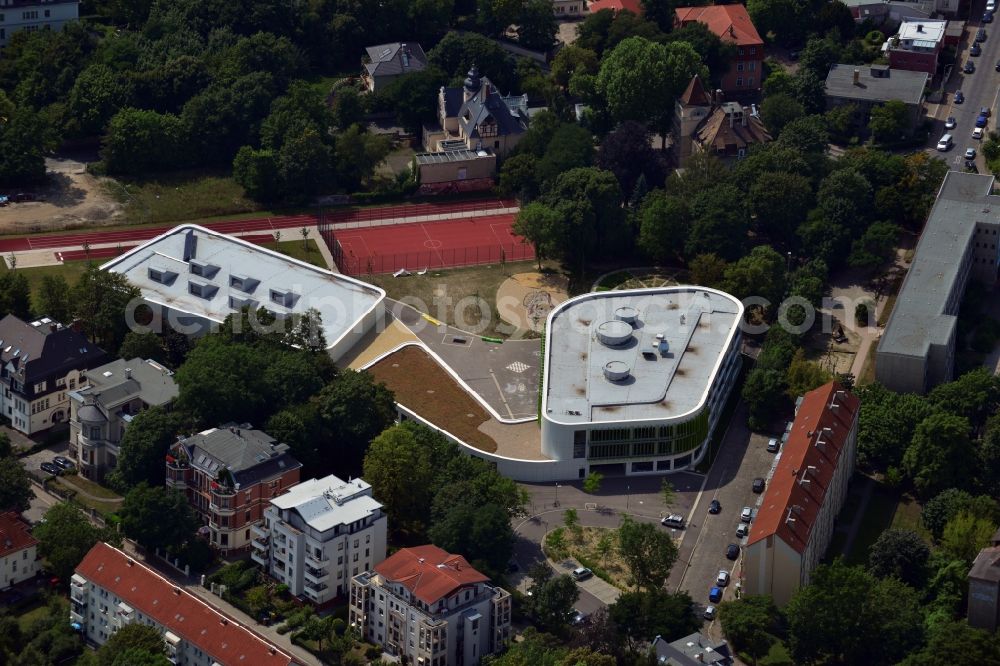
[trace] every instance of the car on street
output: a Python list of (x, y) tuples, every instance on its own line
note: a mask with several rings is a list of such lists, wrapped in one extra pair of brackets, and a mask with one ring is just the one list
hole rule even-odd
[(69, 470), (75, 467), (74, 463), (69, 459), (62, 456), (55, 456), (52, 462), (56, 465), (64, 470)]
[(714, 620), (716, 613), (716, 607), (711, 605), (707, 605), (704, 611), (703, 617), (708, 620)]
[(955, 92), (954, 99), (954, 103), (959, 104), (964, 103), (964, 96), (963, 92), (960, 90)]
[(976, 173), (978, 173), (978, 168), (973, 160), (966, 160), (964, 165), (966, 170)]
[(983, 13), (982, 22), (985, 23), (990, 23), (993, 21), (993, 17), (994, 15), (992, 11), (987, 11)]
[(746, 523), (750, 523), (752, 519), (753, 511), (751, 507), (746, 506), (742, 509), (740, 518), (742, 522)]
[(734, 560), (738, 558), (740, 550), (738, 544), (730, 544), (727, 546), (726, 555), (727, 559)]
[(778, 439), (774, 438), (770, 438), (767, 445), (767, 452), (777, 452), (779, 449)]
[(742, 538), (748, 535), (749, 531), (749, 526), (745, 523), (740, 523), (736, 529), (736, 533), (737, 537)]
[(978, 28), (975, 38), (975, 42), (982, 42), (986, 41), (986, 30), (983, 28)]
[(714, 603), (718, 603), (722, 598), (722, 592), (721, 588), (717, 587), (711, 587), (709, 595), (709, 601)]
[(996, 0), (987, 0), (986, 9), (986, 11), (992, 12), (996, 11)]
[(975, 66), (972, 60), (967, 60), (963, 68), (963, 72), (967, 74), (975, 73)]
[(988, 118), (991, 116), (991, 111), (989, 107), (984, 106), (980, 108), (979, 114), (984, 116)]
[(943, 135), (937, 144), (937, 150), (943, 152), (949, 150), (953, 142), (952, 134), (948, 133)]
[(730, 579), (730, 575), (728, 571), (724, 570), (719, 570), (716, 581), (717, 586), (724, 587), (728, 585)]
[(982, 51), (980, 46), (978, 43), (974, 43), (970, 49), (970, 56), (976, 57), (980, 56)]
[(969, 147), (965, 152), (965, 158), (968, 160), (974, 160), (976, 156), (976, 152), (975, 148)]
[(987, 116), (980, 114), (977, 118), (975, 122), (975, 127), (985, 127), (988, 122)]
[(763, 492), (765, 488), (765, 478), (758, 477), (753, 480), (752, 485), (752, 491), (758, 494)]
[(719, 514), (721, 511), (721, 504), (717, 499), (713, 499), (710, 503), (709, 508), (709, 514)]
[(984, 133), (984, 128), (974, 128), (972, 135), (974, 139), (982, 140)]
[(661, 519), (661, 523), (663, 526), (681, 529), (684, 527), (684, 517), (677, 514), (671, 514)]
[[(945, 129), (954, 129), (956, 126), (956, 120), (954, 116), (949, 116), (945, 122)], [(1000, 68), (1000, 62), (998, 62), (998, 68)]]
[(593, 576), (593, 572), (589, 568), (583, 567), (579, 567), (574, 569), (572, 573), (573, 578), (577, 581), (585, 580)]
[(39, 468), (43, 471), (53, 475), (59, 475), (61, 471), (59, 467), (54, 464), (50, 462), (42, 462)]

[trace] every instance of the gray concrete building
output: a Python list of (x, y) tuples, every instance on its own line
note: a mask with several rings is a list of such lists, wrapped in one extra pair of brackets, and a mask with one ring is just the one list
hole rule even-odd
[(857, 108), (854, 120), (857, 125), (863, 127), (867, 125), (872, 109), (892, 100), (902, 101), (906, 105), (910, 127), (915, 127), (923, 115), (923, 103), (930, 76), (924, 72), (893, 69), (886, 65), (863, 65), (833, 64), (829, 72), (825, 85), (825, 94), (827, 109), (852, 104)]
[(946, 176), (916, 248), (911, 266), (901, 287), (890, 318), (876, 350), (876, 379), (892, 390), (922, 394), (937, 385), (953, 378), (957, 316), (965, 289), (970, 277), (991, 285), (995, 282), (1000, 259), (997, 247), (1000, 224), (1000, 196), (992, 194), (994, 176), (951, 171)]

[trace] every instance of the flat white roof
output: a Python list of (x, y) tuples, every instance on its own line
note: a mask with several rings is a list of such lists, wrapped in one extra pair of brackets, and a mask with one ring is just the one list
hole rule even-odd
[(102, 265), (101, 269), (120, 273), (141, 290), (144, 299), (179, 312), (219, 322), (245, 305), (264, 307), (279, 315), (299, 314), (313, 307), (320, 313), (327, 345), (332, 346), (358, 326), (365, 315), (372, 311), (385, 296), (384, 290), (355, 279), (323, 269), (249, 242), (195, 225), (181, 225)]
[(285, 493), (271, 500), (271, 504), (282, 510), (293, 509), (299, 514), (304, 522), (317, 531), (324, 532), (338, 525), (346, 525), (362, 519), (382, 508), (382, 504), (371, 496), (371, 485), (359, 478), (346, 482), (333, 475), (319, 479), (313, 479), (302, 482), (292, 487)]
[(931, 48), (935, 44), (943, 39), (947, 25), (947, 21), (941, 20), (923, 20), (909, 18), (911, 19), (904, 19), (899, 28), (898, 34), (899, 40), (918, 40), (931, 42)]
[(543, 408), (547, 420), (562, 423), (594, 423), (667, 419), (685, 415), (699, 408), (706, 398), (741, 320), (744, 306), (737, 298), (717, 290), (695, 286), (673, 287), (589, 293), (566, 301), (550, 313), (547, 330)]

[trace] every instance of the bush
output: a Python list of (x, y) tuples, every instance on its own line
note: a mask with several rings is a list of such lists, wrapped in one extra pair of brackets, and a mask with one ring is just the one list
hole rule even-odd
[(866, 302), (857, 303), (855, 310), (855, 319), (858, 325), (868, 326), (870, 319), (870, 305)]

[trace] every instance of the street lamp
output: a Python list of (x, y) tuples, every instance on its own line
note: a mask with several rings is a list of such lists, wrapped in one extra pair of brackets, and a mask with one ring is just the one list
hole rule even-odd
[(629, 507), (630, 497), (630, 488), (629, 484), (626, 484), (626, 508), (628, 512)]
[(560, 486), (561, 485), (557, 482), (555, 485), (555, 499), (554, 506), (558, 507), (559, 505), (558, 494), (558, 490)]

